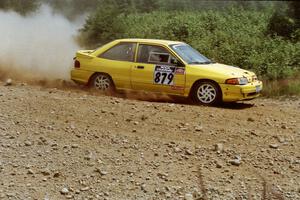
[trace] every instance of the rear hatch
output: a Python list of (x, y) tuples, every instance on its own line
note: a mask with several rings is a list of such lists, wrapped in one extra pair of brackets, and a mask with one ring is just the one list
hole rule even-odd
[(82, 59), (80, 58), (85, 59), (90, 59), (94, 57), (90, 54), (94, 52), (94, 50), (79, 50), (81, 51), (77, 51), (75, 59)]
[(83, 66), (81, 65), (86, 65), (83, 63), (86, 63), (90, 61), (93, 57), (91, 53), (94, 51), (92, 50), (81, 50), (76, 52), (76, 55), (73, 60), (74, 60), (74, 67), (75, 69), (79, 69)]

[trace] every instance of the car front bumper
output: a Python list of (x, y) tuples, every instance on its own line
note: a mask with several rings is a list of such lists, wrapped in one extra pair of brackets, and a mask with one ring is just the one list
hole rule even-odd
[(263, 88), (263, 85), (261, 81), (256, 81), (245, 85), (236, 85), (220, 84), (223, 96), (223, 100), (224, 102), (228, 102), (244, 100), (248, 100), (253, 99), (259, 97), (261, 92)]

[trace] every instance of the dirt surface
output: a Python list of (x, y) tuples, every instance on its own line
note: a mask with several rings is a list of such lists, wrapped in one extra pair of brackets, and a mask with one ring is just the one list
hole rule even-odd
[(74, 199), (105, 199), (109, 200), (130, 199), (184, 199), (188, 200), (199, 199), (288, 199), (295, 200), (300, 198), (300, 99), (284, 100), (260, 99), (248, 102), (223, 105), (219, 107), (207, 107), (190, 105), (183, 102), (165, 102), (171, 99), (159, 99), (155, 101), (144, 101), (90, 94), (82, 89), (59, 89), (17, 84), (6, 86), (0, 81), (0, 199), (43, 199), (47, 200)]

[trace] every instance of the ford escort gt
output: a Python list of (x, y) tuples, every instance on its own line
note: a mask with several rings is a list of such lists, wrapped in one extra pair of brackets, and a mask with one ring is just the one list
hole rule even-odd
[(111, 42), (95, 50), (81, 50), (77, 52), (74, 61), (74, 67), (71, 71), (71, 79), (77, 83), (88, 85), (100, 91), (109, 92), (119, 90), (131, 90), (152, 92), (173, 95), (177, 95), (191, 98), (197, 103), (206, 105), (210, 105), (218, 103), (222, 101), (228, 102), (253, 99), (259, 96), (263, 86), (262, 83), (253, 72), (240, 68), (214, 62), (204, 56), (188, 44), (181, 42), (163, 40), (143, 39), (119, 39)]

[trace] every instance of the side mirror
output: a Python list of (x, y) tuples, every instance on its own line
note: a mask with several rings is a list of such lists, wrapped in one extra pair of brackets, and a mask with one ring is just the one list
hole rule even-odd
[(181, 67), (185, 67), (185, 65), (181, 62), (179, 61), (176, 66)]
[(170, 63), (178, 67), (183, 67), (186, 66), (177, 59), (172, 57), (170, 61)]

